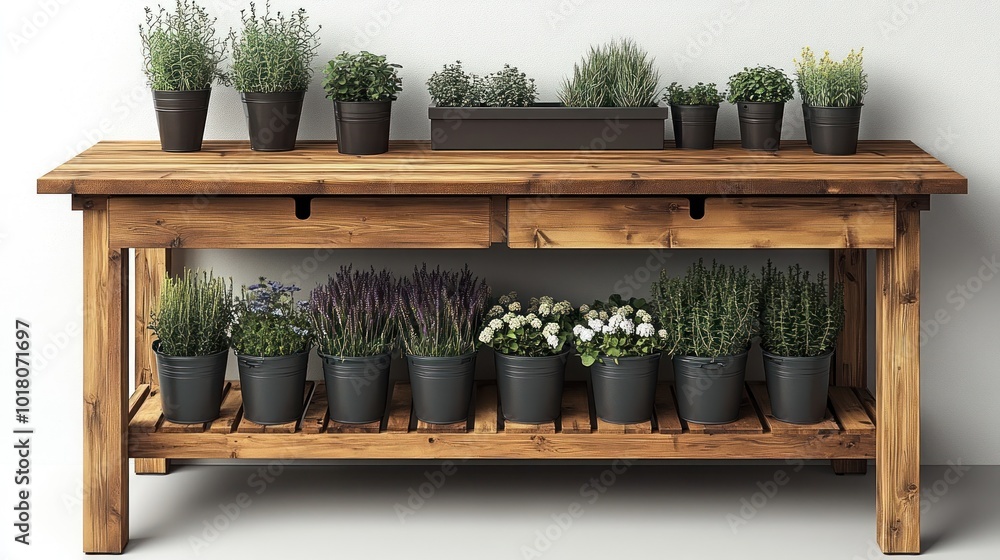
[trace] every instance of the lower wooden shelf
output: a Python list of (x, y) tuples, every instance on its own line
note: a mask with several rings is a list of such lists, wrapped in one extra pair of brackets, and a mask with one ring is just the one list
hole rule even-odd
[(584, 382), (566, 383), (561, 418), (545, 425), (505, 423), (494, 382), (477, 383), (468, 421), (449, 425), (432, 425), (417, 421), (412, 410), (410, 385), (396, 382), (383, 420), (363, 425), (340, 424), (329, 419), (324, 384), (309, 381), (304, 396), (305, 410), (301, 420), (278, 426), (261, 426), (245, 419), (239, 382), (227, 382), (221, 417), (211, 423), (190, 425), (174, 424), (163, 419), (157, 389), (141, 384), (129, 400), (128, 456), (137, 458), (356, 459), (729, 459), (869, 459), (875, 456), (875, 399), (868, 391), (831, 386), (827, 417), (816, 425), (794, 425), (774, 419), (764, 383), (747, 383), (739, 419), (728, 425), (703, 425), (686, 422), (677, 415), (676, 401), (671, 384), (658, 385), (654, 415), (647, 422), (625, 425), (610, 424), (595, 417), (592, 396)]

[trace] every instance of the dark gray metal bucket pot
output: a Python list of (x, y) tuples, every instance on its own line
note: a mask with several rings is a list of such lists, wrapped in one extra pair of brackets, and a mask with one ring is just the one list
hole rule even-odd
[(335, 101), (335, 120), (338, 151), (343, 154), (360, 155), (368, 155), (381, 154), (387, 152), (389, 148), (389, 141), (392, 101), (347, 102)]
[(686, 421), (704, 424), (724, 424), (737, 420), (744, 389), (747, 352), (738, 355), (709, 358), (686, 356), (673, 356), (673, 364), (675, 383), (675, 393), (677, 400), (679, 416)]
[(269, 357), (260, 357), (237, 355), (239, 374), (244, 405), (244, 417), (257, 424), (270, 425), (289, 423), (300, 418), (303, 410), (305, 386), (309, 352), (305, 351), (287, 356)]
[(811, 120), (811, 114), (810, 107), (806, 103), (802, 103), (802, 108), (804, 127), (807, 145), (812, 146)]
[(407, 355), (407, 360), (415, 415), (418, 419), (431, 424), (449, 424), (466, 420), (468, 415), (474, 381), (477, 352), (453, 357), (431, 357)]
[(158, 352), (159, 341), (154, 341), (153, 348), (156, 358), (162, 410), (165, 418), (172, 422), (184, 424), (194, 424), (212, 421), (219, 417), (223, 393), (228, 357), (228, 349), (215, 354), (203, 356), (168, 356)]
[(519, 423), (536, 424), (554, 421), (560, 414), (566, 363), (569, 351), (554, 356), (532, 357), (506, 355), (495, 352), (495, 362), (498, 388), (503, 415), (506, 420)]
[(388, 392), (391, 355), (387, 352), (381, 355), (368, 357), (340, 357), (327, 355), (317, 351), (322, 361), (330, 418), (339, 423), (358, 424), (380, 421), (384, 415)]
[(766, 380), (773, 416), (781, 421), (799, 424), (810, 424), (822, 421), (826, 413), (832, 352), (821, 356), (811, 357), (783, 357), (771, 354), (765, 351), (763, 355)]
[(852, 155), (856, 153), (857, 149), (862, 106), (855, 107), (810, 107), (810, 113), (813, 151), (818, 154), (833, 155)]
[(713, 149), (717, 125), (718, 105), (670, 105), (676, 148), (681, 149), (689, 149), (704, 150)]
[(776, 151), (780, 149), (781, 132), (785, 103), (755, 102), (742, 101), (737, 103), (741, 137), (741, 146), (746, 150)]
[(242, 99), (248, 125), (251, 148), (256, 151), (289, 151), (295, 148), (305, 91), (294, 91), (292, 92), (257, 93), (242, 93)]
[(647, 356), (618, 358), (617, 365), (613, 358), (602, 357), (590, 367), (597, 416), (607, 422), (618, 424), (628, 424), (649, 421), (652, 415), (659, 367), (660, 353)]
[(152, 92), (162, 150), (168, 152), (191, 152), (201, 150), (211, 93), (211, 89), (190, 91), (164, 91), (156, 90)]

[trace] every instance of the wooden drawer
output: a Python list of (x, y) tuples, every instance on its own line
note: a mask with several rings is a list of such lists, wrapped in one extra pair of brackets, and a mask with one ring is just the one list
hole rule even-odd
[(513, 197), (508, 200), (508, 245), (513, 248), (820, 248), (891, 248), (895, 238), (895, 200), (890, 197), (709, 197), (704, 202), (704, 214), (698, 218), (692, 217), (692, 203), (685, 197)]
[[(137, 247), (200, 248), (486, 248), (490, 246), (491, 209), (489, 197), (318, 197), (299, 204), (302, 218), (296, 217), (296, 200), (289, 197), (120, 197), (108, 201), (111, 220), (110, 245), (116, 248)], [(249, 228), (242, 224), (253, 223)]]

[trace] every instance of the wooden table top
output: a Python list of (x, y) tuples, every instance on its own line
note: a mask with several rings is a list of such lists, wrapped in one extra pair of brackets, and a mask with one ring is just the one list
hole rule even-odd
[(783, 141), (781, 151), (773, 153), (744, 151), (737, 142), (719, 142), (715, 151), (689, 151), (666, 149), (662, 151), (431, 151), (427, 142), (395, 141), (387, 154), (372, 156), (339, 155), (334, 142), (301, 142), (295, 151), (279, 153), (251, 152), (247, 142), (208, 141), (200, 153), (164, 153), (157, 142), (101, 142), (39, 179), (37, 185), (40, 194), (117, 195), (632, 195), (907, 195), (967, 193), (967, 179), (908, 141), (862, 141), (855, 156), (826, 156), (814, 154), (803, 141)]

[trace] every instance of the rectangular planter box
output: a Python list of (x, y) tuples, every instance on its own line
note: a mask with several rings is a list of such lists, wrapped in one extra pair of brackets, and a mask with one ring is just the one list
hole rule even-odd
[(432, 149), (437, 150), (662, 150), (664, 142), (664, 122), (668, 115), (668, 107), (587, 108), (567, 107), (555, 103), (522, 107), (429, 107)]

